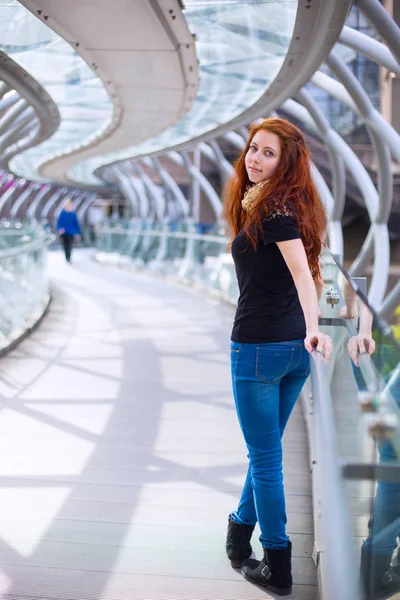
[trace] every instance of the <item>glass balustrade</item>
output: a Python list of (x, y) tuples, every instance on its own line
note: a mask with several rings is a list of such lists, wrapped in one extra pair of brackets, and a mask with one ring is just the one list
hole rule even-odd
[(0, 249), (11, 248), (40, 238), (43, 234), (43, 227), (37, 223), (33, 223), (28, 224), (15, 221), (1, 220), (0, 223)]
[(54, 236), (48, 233), (38, 225), (23, 226), (19, 223), (11, 223), (6, 221), (0, 223), (0, 350), (4, 349), (34, 324), (44, 311), (50, 299), (50, 290), (46, 267), (46, 259), (48, 247), (54, 241)]
[(366, 296), (366, 280), (362, 278), (350, 278), (337, 263), (332, 255), (326, 253), (322, 262), (325, 286), (320, 301), (322, 315), (320, 321), (322, 330), (331, 335), (334, 349), (332, 358), (327, 365), (327, 372), (335, 422), (335, 428), (351, 526), (350, 533), (355, 564), (360, 580), (360, 597), (366, 599), (391, 597), (400, 591), (400, 561), (397, 554), (398, 538), (400, 534), (400, 349), (389, 327), (380, 320), (369, 305)]
[(121, 264), (129, 264), (134, 268), (138, 268), (191, 281), (197, 285), (213, 291), (224, 299), (235, 303), (238, 296), (238, 291), (232, 258), (227, 249), (229, 239), (223, 235), (219, 227), (211, 228), (210, 233), (205, 235), (198, 233), (198, 227), (192, 223), (160, 223), (156, 225), (134, 222), (103, 225), (97, 230), (97, 244), (99, 260)]

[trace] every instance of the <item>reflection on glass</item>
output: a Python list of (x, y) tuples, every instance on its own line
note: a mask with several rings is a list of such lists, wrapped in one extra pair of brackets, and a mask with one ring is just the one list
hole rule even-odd
[(321, 298), (322, 322), (327, 331), (332, 335), (335, 352), (329, 368), (330, 388), (335, 411), (336, 428), (342, 460), (346, 464), (370, 465), (370, 479), (365, 479), (365, 471), (354, 474), (346, 486), (353, 527), (351, 534), (356, 554), (360, 561), (360, 595), (365, 599), (392, 597), (400, 591), (400, 561), (398, 555), (400, 528), (400, 350), (389, 327), (380, 321), (367, 302), (365, 294), (360, 288), (361, 283), (351, 279), (339, 268), (328, 252), (323, 260), (325, 288)]
[(206, 2), (185, 1), (184, 15), (196, 40), (196, 50), (199, 62), (199, 87), (196, 99), (190, 111), (179, 123), (162, 134), (140, 144), (118, 152), (91, 159), (75, 165), (71, 171), (71, 175), (75, 180), (99, 182), (91, 173), (101, 164), (158, 151), (176, 145), (208, 131), (234, 118), (259, 99), (279, 72), (284, 60), (292, 37), (297, 11), (297, 0), (276, 2), (264, 1), (221, 1)]

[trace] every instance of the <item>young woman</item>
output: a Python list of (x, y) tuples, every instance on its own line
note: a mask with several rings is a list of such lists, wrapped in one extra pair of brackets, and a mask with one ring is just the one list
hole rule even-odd
[[(282, 470), (282, 437), (291, 412), (310, 371), (309, 353), (316, 347), (328, 360), (331, 350), (331, 339), (318, 331), (318, 301), (316, 288), (321, 286), (319, 259), (325, 222), (324, 210), (312, 181), (310, 171), (310, 157), (301, 131), (285, 119), (270, 118), (251, 128), (249, 139), (235, 166), (235, 173), (227, 187), (225, 215), (233, 235), (232, 250), (240, 293), (231, 339), (231, 365), (233, 392), (238, 418), (248, 450), (249, 467), (238, 508), (229, 515), (226, 550), (233, 567), (240, 567), (246, 579), (281, 595), (290, 594), (292, 586), (291, 563), (291, 543), (286, 533), (286, 517)], [(257, 520), (261, 530), (260, 540), (264, 551), (263, 561), (248, 559), (252, 552), (250, 541)]]

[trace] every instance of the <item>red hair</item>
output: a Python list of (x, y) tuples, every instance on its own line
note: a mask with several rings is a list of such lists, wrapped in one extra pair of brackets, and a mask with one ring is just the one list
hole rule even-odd
[[(235, 163), (234, 174), (228, 183), (225, 191), (224, 214), (232, 232), (232, 240), (243, 228), (249, 241), (255, 250), (258, 242), (258, 232), (262, 230), (262, 220), (272, 212), (285, 206), (296, 220), (305, 249), (311, 273), (314, 279), (320, 277), (319, 257), (321, 250), (323, 234), (326, 223), (325, 211), (311, 177), (310, 166), (310, 156), (302, 132), (289, 121), (279, 118), (269, 118), (256, 125), (251, 127), (249, 138), (243, 151)], [(249, 186), (253, 185), (248, 177), (245, 165), (245, 158), (255, 134), (262, 129), (275, 134), (280, 138), (281, 156), (276, 169), (249, 212), (244, 211), (241, 202)]]

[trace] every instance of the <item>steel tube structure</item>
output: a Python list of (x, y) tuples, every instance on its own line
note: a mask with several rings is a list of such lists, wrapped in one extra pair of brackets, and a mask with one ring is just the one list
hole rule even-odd
[[(374, 107), (360, 84), (336, 51), (332, 50), (326, 60), (328, 66), (338, 79), (331, 77), (324, 72), (316, 71), (311, 79), (312, 83), (343, 103), (359, 117), (361, 123), (366, 123), (375, 152), (378, 168), (378, 191), (361, 160), (332, 126), (308, 90), (303, 87), (298, 90), (296, 97), (302, 104), (287, 100), (281, 105), (283, 109), (304, 123), (311, 133), (319, 135), (326, 145), (332, 174), (332, 194), (318, 171), (313, 168), (313, 176), (321, 195), (324, 199), (331, 217), (329, 229), (331, 250), (338, 255), (343, 256), (343, 239), (341, 223), (346, 195), (346, 170), (351, 174), (363, 198), (372, 226), (359, 254), (350, 269), (354, 275), (361, 274), (375, 255), (374, 269), (369, 298), (376, 307), (382, 303), (389, 271), (390, 258), (387, 222), (391, 211), (393, 184), (390, 154), (400, 160), (400, 137), (390, 124), (386, 122)], [(398, 28), (394, 27), (391, 19), (377, 1), (361, 0), (357, 4), (391, 48), (348, 26), (344, 27), (338, 41), (380, 64), (394, 73), (400, 73), (400, 66), (390, 41), (398, 43)], [(214, 161), (223, 178), (232, 175), (232, 166), (225, 161), (217, 139), (213, 139), (208, 144), (200, 143), (200, 149), (209, 159)], [(241, 131), (222, 132), (223, 137), (241, 152), (245, 144), (243, 137), (247, 137), (247, 131), (242, 127)], [(184, 163), (191, 177), (201, 179), (186, 156)], [(208, 198), (216, 214), (220, 214), (218, 204), (213, 197), (213, 190), (208, 189)], [(170, 157), (179, 162), (174, 153), (169, 153)], [(203, 181), (202, 186), (205, 192), (207, 188)]]
[(346, 184), (345, 175), (345, 169), (343, 157), (337, 150), (335, 142), (335, 136), (331, 136), (333, 131), (326, 117), (316, 104), (307, 90), (303, 88), (298, 93), (296, 97), (304, 106), (308, 111), (315, 124), (316, 128), (329, 149), (329, 153), (333, 178), (333, 204), (330, 212), (331, 218), (329, 229), (330, 247), (333, 253), (343, 258), (343, 233), (341, 223), (345, 200), (345, 188)]
[(400, 76), (400, 66), (388, 48), (382, 43), (350, 27), (345, 26), (342, 31), (339, 37), (339, 42), (353, 49), (381, 65), (385, 67), (390, 71)]
[(211, 161), (215, 164), (220, 174), (221, 180), (224, 183), (232, 176), (233, 172), (233, 166), (225, 158), (218, 144), (215, 140), (211, 140), (208, 144), (202, 141), (198, 146), (201, 152)]
[[(370, 137), (376, 153), (380, 175), (379, 180), (380, 192), (377, 205), (373, 213), (369, 212), (374, 233), (374, 250), (376, 267), (374, 271), (369, 294), (369, 299), (373, 305), (380, 306), (383, 299), (388, 279), (390, 260), (388, 224), (379, 222), (378, 218), (385, 214), (389, 217), (392, 198), (392, 180), (389, 154), (383, 142), (389, 143), (385, 132), (381, 130), (383, 140), (376, 134), (378, 122), (375, 117), (375, 110), (368, 96), (358, 81), (335, 51), (332, 51), (327, 60), (327, 65), (348, 90), (356, 106), (359, 113), (365, 120), (371, 133)], [(398, 154), (400, 158), (400, 137), (389, 124), (388, 126), (392, 131), (394, 140), (398, 137)], [(377, 222), (380, 226), (375, 226)]]
[(161, 164), (159, 158), (153, 158), (149, 159), (145, 159), (147, 164), (151, 163), (162, 181), (164, 186), (166, 197), (168, 197), (168, 191), (171, 193), (170, 202), (172, 198), (176, 207), (176, 219), (180, 216), (183, 218), (188, 218), (190, 208), (187, 199), (180, 188), (165, 168)]
[(379, 309), (378, 313), (382, 318), (386, 319), (395, 309), (398, 305), (400, 300), (400, 280), (397, 283), (389, 293), (386, 297)]
[(386, 42), (398, 63), (400, 63), (400, 30), (398, 26), (378, 0), (355, 0), (355, 4), (368, 20), (378, 33)]
[(363, 119), (388, 145), (394, 157), (400, 162), (400, 136), (390, 124), (382, 118), (379, 112), (375, 109), (366, 92), (346, 64), (339, 56), (336, 51), (331, 51), (327, 59), (326, 63), (332, 71), (345, 87), (351, 96), (357, 108), (357, 112), (361, 115)]
[(13, 204), (10, 211), (10, 218), (17, 218), (20, 209), (26, 201), (30, 199), (33, 194), (37, 191), (37, 184), (29, 184), (25, 190), (24, 190)]
[(209, 202), (217, 220), (222, 216), (222, 204), (220, 199), (214, 189), (203, 174), (191, 163), (186, 152), (182, 151), (179, 155), (177, 152), (169, 152), (168, 157), (175, 162), (186, 167), (186, 169), (190, 178), (195, 178), (199, 183)]
[(52, 186), (46, 185), (37, 194), (28, 208), (26, 214), (27, 219), (36, 219), (36, 211), (42, 201), (47, 199), (46, 196), (50, 195), (53, 191)]
[(136, 175), (142, 182), (146, 191), (147, 196), (149, 200), (149, 203), (153, 210), (155, 215), (158, 220), (162, 220), (166, 213), (166, 203), (165, 196), (163, 188), (157, 185), (146, 175), (138, 162), (132, 164), (132, 168)]
[(52, 195), (48, 198), (44, 205), (39, 214), (37, 214), (37, 208), (35, 214), (36, 218), (41, 219), (47, 219), (48, 214), (51, 208), (58, 202), (63, 200), (69, 188), (61, 187), (60, 188), (56, 188)]

